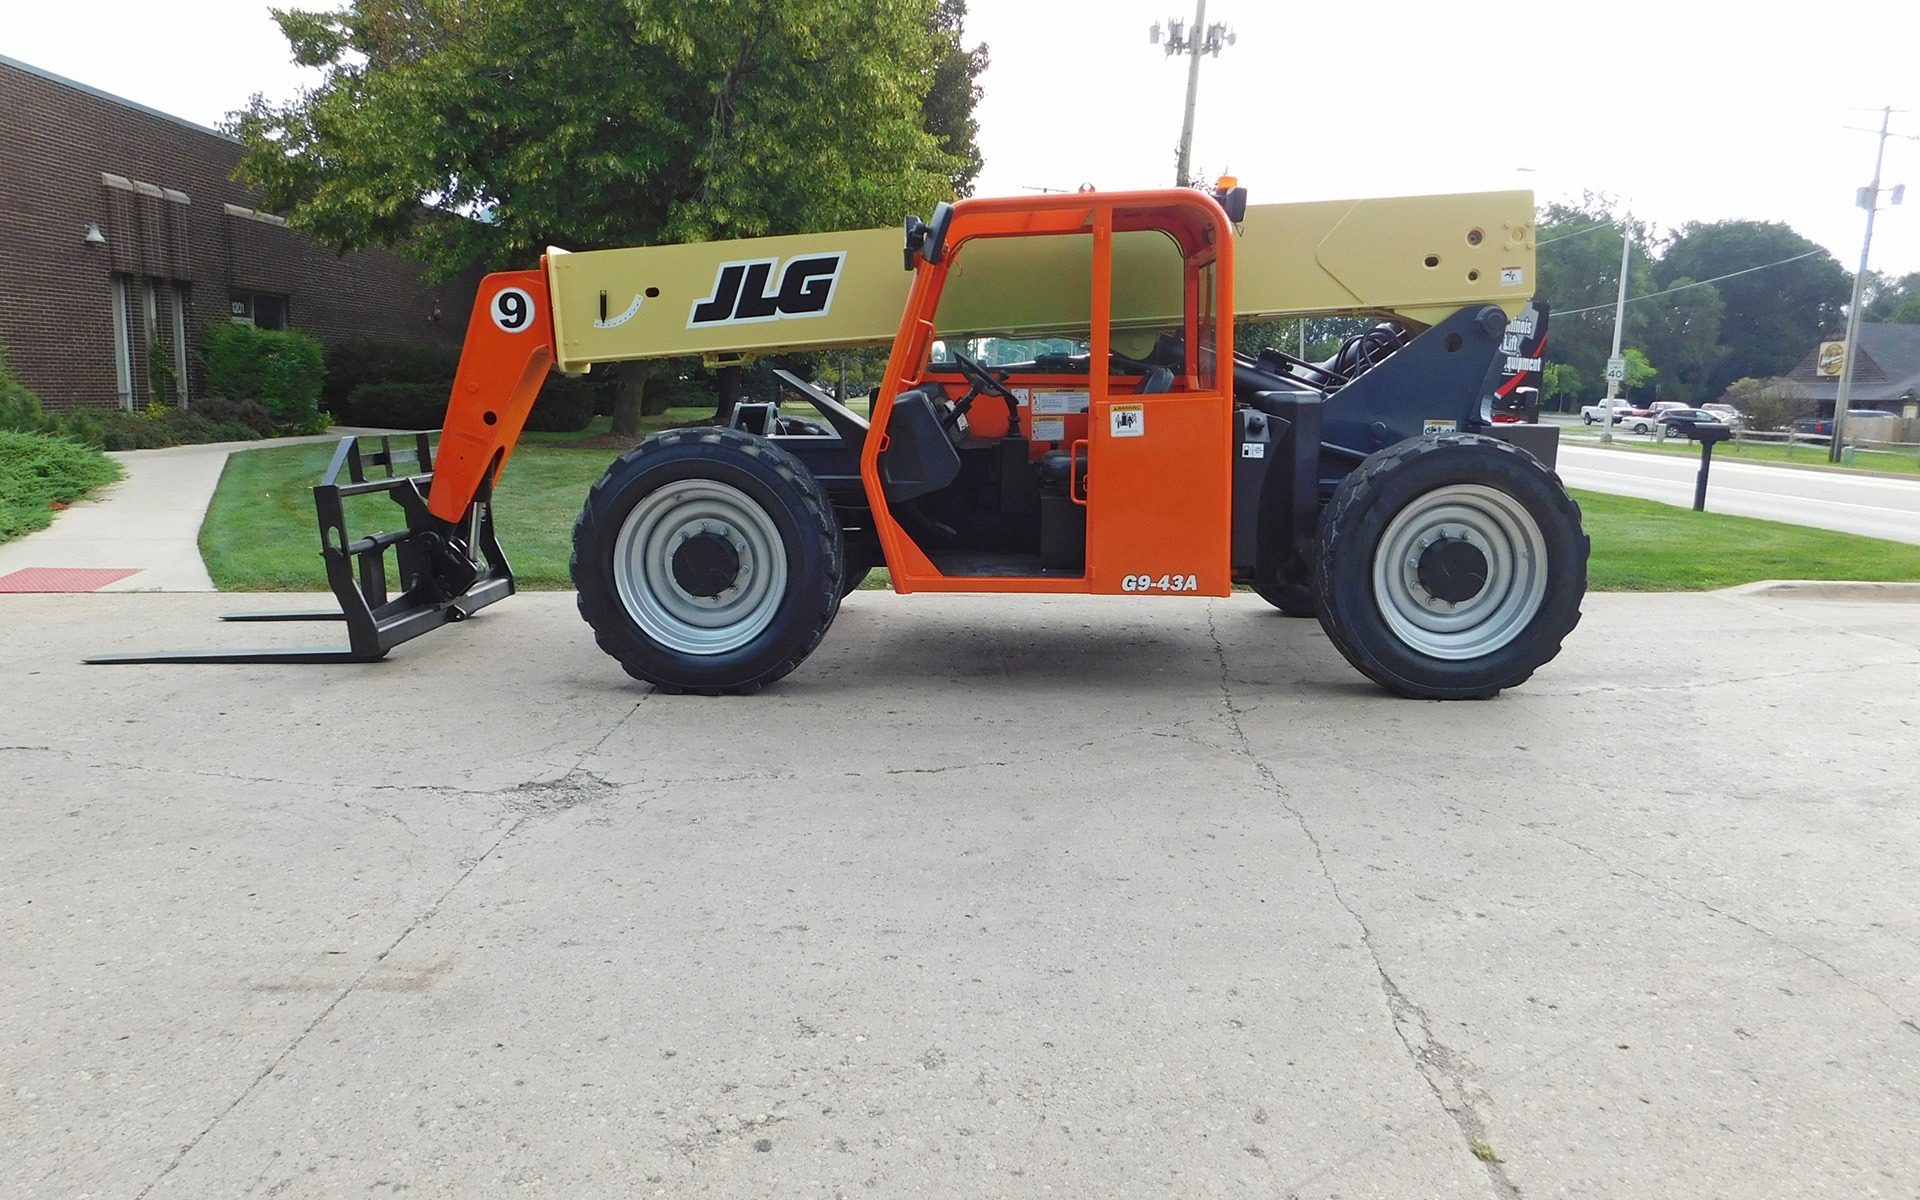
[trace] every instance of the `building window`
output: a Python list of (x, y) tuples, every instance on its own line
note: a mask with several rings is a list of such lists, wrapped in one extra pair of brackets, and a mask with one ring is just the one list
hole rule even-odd
[(268, 293), (235, 291), (231, 293), (230, 313), (234, 321), (253, 325), (263, 329), (282, 329), (287, 327), (288, 301), (287, 296)]
[(186, 320), (189, 298), (188, 289), (184, 283), (174, 282), (172, 286), (172, 356), (174, 361), (176, 393), (180, 407), (188, 408), (191, 391), (189, 371), (190, 363), (188, 348)]
[(129, 276), (116, 274), (111, 278), (111, 309), (116, 375), (116, 387), (118, 402), (122, 410), (131, 411), (135, 406), (129, 302), (129, 293), (132, 281)]

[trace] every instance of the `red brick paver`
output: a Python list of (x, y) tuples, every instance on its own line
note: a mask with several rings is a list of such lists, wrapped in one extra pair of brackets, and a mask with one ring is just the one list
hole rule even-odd
[(36, 568), (18, 570), (0, 577), (0, 593), (60, 593), (93, 592), (105, 586), (138, 573), (138, 569), (56, 568)]

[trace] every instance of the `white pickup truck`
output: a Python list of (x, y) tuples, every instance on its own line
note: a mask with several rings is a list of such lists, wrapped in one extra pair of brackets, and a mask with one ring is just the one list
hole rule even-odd
[[(1610, 402), (1604, 401), (1598, 404), (1583, 406), (1580, 413), (1585, 424), (1594, 425), (1606, 420), (1610, 425), (1619, 423), (1632, 406), (1625, 399), (1616, 399)], [(1611, 415), (1609, 418), (1609, 402), (1611, 406)]]

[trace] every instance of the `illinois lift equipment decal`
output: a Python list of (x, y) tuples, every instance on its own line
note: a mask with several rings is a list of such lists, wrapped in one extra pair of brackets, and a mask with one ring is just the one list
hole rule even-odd
[[(845, 251), (791, 258), (781, 270), (779, 259), (759, 259), (721, 263), (710, 297), (695, 303), (689, 315), (688, 329), (823, 316), (828, 314), (845, 257)], [(769, 287), (778, 270), (778, 285)]]

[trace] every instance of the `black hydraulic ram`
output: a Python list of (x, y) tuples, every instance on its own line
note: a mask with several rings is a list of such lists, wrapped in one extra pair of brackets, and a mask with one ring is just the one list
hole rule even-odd
[[(346, 647), (170, 651), (92, 656), (87, 663), (341, 663), (378, 661), (393, 647), (447, 623), (462, 619), (516, 591), (513, 575), (494, 531), (490, 480), (484, 483), (461, 523), (451, 526), (426, 511), (434, 471), (432, 434), (347, 436), (339, 445), (321, 482), (313, 487), (323, 562), (339, 609), (238, 613), (222, 619), (242, 622), (343, 621), (349, 639)], [(384, 493), (401, 508), (406, 528), (353, 539), (347, 531), (344, 501), (351, 497)], [(401, 592), (389, 596), (387, 553), (391, 549)], [(411, 474), (398, 473), (402, 464), (418, 468)]]

